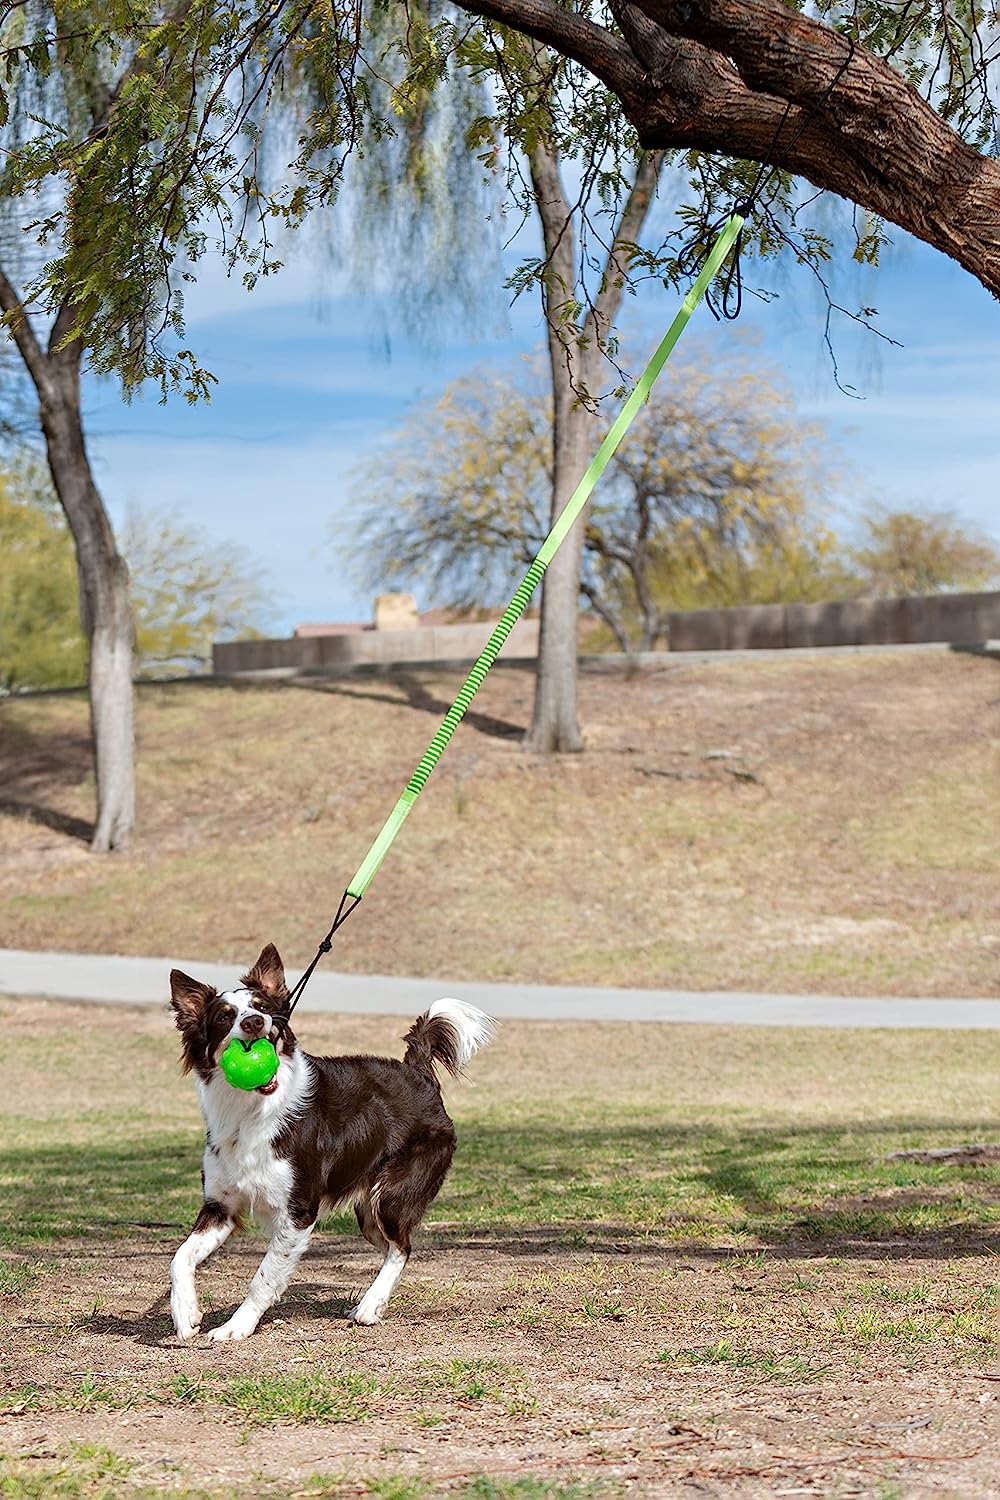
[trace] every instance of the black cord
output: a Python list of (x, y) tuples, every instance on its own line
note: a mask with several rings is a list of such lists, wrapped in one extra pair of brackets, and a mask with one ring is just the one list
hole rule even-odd
[(292, 1014), (322, 956), (331, 950), (334, 935), (361, 902), (361, 896), (353, 897), (346, 890), (342, 897), (332, 924), (326, 936), (322, 939), (312, 960), (289, 994), (287, 1008), (284, 1012), (273, 1014), (272, 1022), (283, 1036), (290, 1023)]
[[(741, 314), (743, 296), (741, 262), (745, 228), (767, 184), (781, 169), (772, 163), (772, 159), (792, 108), (792, 101), (787, 101), (771, 141), (747, 194), (732, 210), (709, 225), (702, 224), (678, 252), (677, 267), (680, 276), (693, 279), (698, 275), (724, 226), (733, 215), (738, 215), (743, 221), (727, 261), (720, 292), (714, 296), (710, 287), (705, 294), (705, 301), (715, 320), (735, 321)], [(810, 109), (802, 111), (797, 127), (785, 149), (791, 151), (815, 116), (827, 103), (851, 64), (855, 53), (855, 38), (847, 36), (848, 52), (819, 102)]]

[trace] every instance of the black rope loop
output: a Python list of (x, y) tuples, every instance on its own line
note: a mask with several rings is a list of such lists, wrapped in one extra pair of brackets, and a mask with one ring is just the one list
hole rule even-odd
[[(752, 203), (747, 200), (711, 224), (702, 224), (682, 247), (677, 256), (677, 269), (681, 276), (693, 280), (698, 276), (719, 236), (734, 213), (746, 221), (752, 211)], [(739, 317), (742, 307), (742, 283), (741, 258), (745, 226), (741, 225), (727, 262), (720, 293), (716, 296), (710, 287), (705, 290), (704, 300), (714, 319), (734, 321)]]

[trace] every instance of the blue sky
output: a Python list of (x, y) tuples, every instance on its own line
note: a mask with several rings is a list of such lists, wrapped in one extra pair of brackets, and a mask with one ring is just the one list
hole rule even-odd
[[(351, 471), (360, 468), (413, 403), (483, 364), (509, 364), (541, 345), (542, 329), (537, 303), (526, 297), (507, 310), (500, 293), (484, 292), (483, 322), (441, 320), (432, 347), (386, 320), (384, 298), (349, 289), (306, 247), (251, 295), (208, 261), (187, 299), (189, 344), (220, 381), (210, 405), (193, 409), (178, 397), (162, 408), (151, 395), (125, 406), (109, 384), (88, 383), (86, 400), (90, 446), (100, 484), (117, 522), (129, 508), (163, 507), (200, 526), (220, 548), (237, 542), (267, 569), (278, 606), (274, 627), (284, 634), (298, 621), (370, 618), (371, 600), (334, 544), (348, 517)], [(793, 391), (802, 417), (824, 423), (835, 450), (832, 465), (843, 477), (831, 521), (844, 527), (871, 502), (947, 508), (1000, 540), (1000, 305), (953, 262), (895, 231), (894, 244), (877, 272), (848, 274), (837, 298), (849, 306), (876, 305), (879, 326), (904, 346), (893, 348), (843, 322), (834, 328), (841, 375), (864, 399), (852, 399), (837, 390), (822, 341), (824, 312), (806, 271), (781, 272), (779, 299), (765, 306), (751, 298), (738, 325), (716, 323), (700, 308), (686, 335), (717, 364), (748, 331), (758, 336), (761, 360), (778, 369)], [(654, 343), (677, 306), (677, 296), (652, 288), (631, 303), (622, 326), (636, 348)], [(750, 280), (774, 285), (777, 277), (751, 268)]]

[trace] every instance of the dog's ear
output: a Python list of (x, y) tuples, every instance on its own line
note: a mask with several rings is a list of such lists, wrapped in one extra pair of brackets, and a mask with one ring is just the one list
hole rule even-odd
[(276, 1000), (285, 1000), (289, 994), (282, 961), (274, 944), (268, 944), (262, 951), (252, 969), (242, 976), (241, 982), (246, 988), (258, 990), (270, 998)]
[(218, 993), (215, 988), (192, 978), (180, 970), (175, 969), (170, 972), (171, 1002), (178, 1028), (184, 1031), (200, 1027), (203, 1022), (206, 1004)]

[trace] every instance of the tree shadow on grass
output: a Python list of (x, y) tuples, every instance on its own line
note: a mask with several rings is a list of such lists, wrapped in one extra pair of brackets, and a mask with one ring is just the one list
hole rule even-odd
[(20, 818), (32, 823), (43, 825), (53, 831), (89, 844), (92, 838), (95, 824), (91, 821), (61, 812), (44, 804), (20, 801), (8, 798), (0, 798), (0, 813)]
[(93, 832), (93, 822), (64, 811), (57, 805), (63, 793), (76, 789), (93, 771), (93, 754), (90, 739), (86, 733), (72, 730), (39, 733), (19, 723), (5, 725), (0, 740), (0, 783), (4, 794), (0, 801), (0, 812), (37, 823), (75, 839), (89, 841)]
[[(291, 688), (409, 708), (442, 719), (452, 706), (452, 700), (436, 696), (417, 675), (404, 670), (394, 669), (381, 674), (381, 680), (402, 694), (402, 700), (392, 692), (379, 692), (356, 687), (351, 680), (303, 677), (286, 680), (276, 685), (279, 689)], [(487, 713), (471, 709), (464, 714), (462, 722), (474, 730), (489, 737), (510, 740), (520, 739), (525, 733), (525, 726)]]
[[(983, 1138), (983, 1122), (912, 1118), (824, 1124), (822, 1128), (779, 1126), (732, 1130), (666, 1121), (645, 1125), (567, 1127), (537, 1120), (515, 1127), (464, 1123), (456, 1165), (421, 1235), (430, 1247), (498, 1248), (516, 1256), (573, 1251), (707, 1260), (745, 1251), (748, 1241), (786, 1258), (829, 1254), (853, 1258), (951, 1258), (1000, 1253), (1000, 1184), (996, 1167), (887, 1162), (881, 1158), (898, 1143)], [(147, 1254), (165, 1254), (166, 1245), (187, 1233), (199, 1206), (200, 1138), (191, 1132), (171, 1132), (112, 1145), (72, 1143), (0, 1152), (0, 1251), (33, 1252), (62, 1240), (101, 1247), (102, 1257), (133, 1253), (139, 1237)], [(248, 1235), (233, 1251), (255, 1261), (263, 1241)], [(346, 1222), (335, 1219), (324, 1233), (339, 1240)]]

